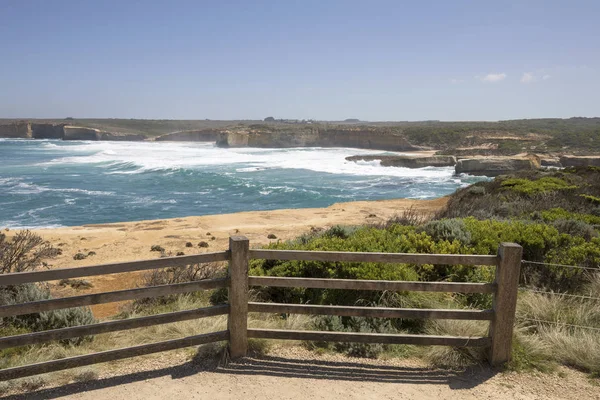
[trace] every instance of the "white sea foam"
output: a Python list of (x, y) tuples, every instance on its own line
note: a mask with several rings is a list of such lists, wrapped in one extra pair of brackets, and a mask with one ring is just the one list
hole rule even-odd
[[(236, 172), (250, 173), (263, 171), (267, 169), (300, 169), (333, 174), (357, 176), (382, 176), (416, 178), (438, 181), (450, 179), (454, 172), (452, 167), (437, 168), (431, 167), (415, 169), (392, 167), (382, 167), (379, 161), (365, 161), (353, 162), (344, 160), (350, 155), (383, 153), (379, 151), (341, 148), (304, 148), (270, 149), (244, 148), (226, 149), (203, 143), (158, 143), (146, 142), (138, 143), (96, 142), (82, 142), (76, 145), (56, 146), (69, 155), (59, 157), (42, 165), (73, 164), (97, 164), (107, 169), (106, 174), (134, 174), (151, 171), (170, 171), (184, 169), (198, 169), (209, 166), (231, 168)], [(82, 154), (73, 155), (73, 150)]]
[(110, 191), (102, 191), (88, 190), (76, 188), (52, 188), (24, 182), (18, 182), (9, 189), (7, 189), (7, 192), (13, 194), (36, 194), (46, 192), (56, 192), (75, 193), (79, 193), (89, 195), (99, 195), (108, 196), (116, 194)]

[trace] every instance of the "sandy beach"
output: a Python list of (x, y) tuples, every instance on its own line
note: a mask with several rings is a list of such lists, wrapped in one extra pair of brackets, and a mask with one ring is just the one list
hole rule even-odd
[[(257, 211), (217, 215), (185, 217), (181, 218), (92, 225), (36, 230), (43, 238), (62, 250), (62, 254), (48, 262), (50, 268), (60, 268), (158, 258), (160, 253), (150, 251), (152, 245), (159, 245), (173, 255), (183, 251), (186, 255), (222, 250), (228, 248), (228, 237), (233, 234), (245, 235), (249, 238), (252, 247), (259, 247), (273, 241), (292, 239), (313, 228), (326, 228), (336, 225), (354, 225), (384, 221), (411, 207), (426, 215), (435, 212), (446, 204), (447, 197), (431, 200), (417, 200), (403, 199), (338, 203), (325, 208), (289, 209), (269, 211)], [(52, 291), (58, 297), (131, 288), (139, 285), (141, 272), (85, 278), (93, 284), (93, 288), (77, 290), (52, 284)], [(92, 307), (96, 318), (103, 318), (116, 314), (121, 304), (110, 303)], [(88, 254), (90, 251), (96, 254), (81, 260), (74, 260), (73, 256), (78, 253)], [(205, 241), (210, 245), (206, 248), (198, 247), (199, 241)], [(267, 239), (268, 234), (276, 235), (277, 239)], [(187, 242), (193, 243), (194, 247), (186, 247)]]

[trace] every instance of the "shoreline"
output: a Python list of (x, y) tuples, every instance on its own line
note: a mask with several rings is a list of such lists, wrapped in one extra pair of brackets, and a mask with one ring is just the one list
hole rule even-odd
[[(158, 258), (160, 253), (149, 251), (152, 245), (161, 245), (167, 252), (175, 256), (179, 251), (189, 255), (228, 249), (229, 235), (243, 235), (249, 238), (251, 247), (262, 246), (278, 240), (289, 240), (297, 237), (313, 228), (326, 228), (336, 225), (358, 225), (383, 222), (411, 207), (424, 214), (433, 214), (446, 205), (448, 196), (430, 200), (398, 199), (336, 203), (324, 208), (281, 209), (269, 211), (256, 211), (165, 219), (102, 224), (94, 224), (70, 227), (35, 229), (31, 230), (61, 250), (63, 254), (47, 262), (50, 268), (64, 268)], [(55, 281), (51, 286), (52, 295), (59, 297), (135, 288), (144, 272), (136, 272), (84, 278), (93, 284), (93, 288), (76, 290), (69, 287), (61, 287)], [(117, 314), (122, 303), (109, 303), (92, 306), (95, 317), (101, 319)], [(91, 251), (97, 253), (82, 260), (73, 260), (75, 253), (87, 254)], [(206, 248), (198, 247), (199, 241), (205, 241), (210, 245)], [(271, 240), (266, 237), (273, 233), (278, 239)], [(186, 247), (186, 242), (192, 242), (193, 247)]]

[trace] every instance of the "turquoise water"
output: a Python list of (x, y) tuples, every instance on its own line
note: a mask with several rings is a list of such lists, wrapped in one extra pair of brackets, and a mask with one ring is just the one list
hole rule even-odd
[(238, 149), (223, 149), (207, 143), (157, 142), (103, 142), (0, 139), (0, 227), (23, 228), (52, 227), (238, 212), (242, 211), (329, 206), (335, 202), (400, 198), (429, 199), (449, 194), (459, 188), (485, 178), (453, 175), (453, 168), (431, 168), (413, 169), (381, 167), (378, 162), (353, 163), (344, 160), (349, 155), (379, 153), (375, 151), (342, 148)]

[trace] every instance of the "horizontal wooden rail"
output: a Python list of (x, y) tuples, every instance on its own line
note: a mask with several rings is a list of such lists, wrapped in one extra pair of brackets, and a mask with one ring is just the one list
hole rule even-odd
[(4, 274), (0, 275), (0, 286), (15, 285), (19, 284), (64, 279), (70, 278), (91, 276), (129, 272), (180, 266), (203, 263), (222, 261), (227, 261), (230, 257), (230, 251), (224, 251), (222, 252), (217, 252), (183, 256), (169, 257), (138, 261), (118, 263), (79, 267), (15, 273)]
[(214, 316), (229, 314), (229, 305), (218, 305), (218, 306), (167, 313), (128, 319), (103, 322), (94, 324), (64, 328), (4, 337), (0, 337), (0, 349), (37, 344), (57, 340), (63, 340), (71, 338), (132, 329), (156, 325), (183, 321), (200, 318)]
[(391, 281), (375, 280), (362, 280), (340, 279), (318, 278), (299, 278), (255, 276), (249, 276), (249, 286), (297, 287), (306, 288), (331, 289), (372, 290), (389, 291), (417, 291), (440, 292), (473, 293), (494, 293), (496, 286), (490, 283), (436, 282)]
[(184, 293), (202, 290), (228, 287), (229, 282), (228, 278), (220, 278), (218, 279), (204, 280), (191, 282), (132, 289), (101, 293), (38, 301), (20, 304), (0, 306), (0, 318), (54, 310), (59, 309), (94, 305), (134, 299), (149, 298)]
[(207, 343), (228, 340), (229, 336), (228, 331), (220, 331), (218, 332), (203, 334), (172, 340), (107, 351), (50, 361), (43, 362), (35, 364), (4, 369), (0, 370), (0, 381), (18, 378), (83, 366), (149, 354), (188, 347)]
[(498, 256), (481, 255), (435, 254), (384, 253), (370, 252), (351, 252), (317, 251), (281, 250), (267, 250), (258, 249), (254, 250), (250, 250), (250, 259), (279, 260), (294, 260), (311, 261), (334, 262), (368, 262), (391, 263), (428, 264), (461, 265), (487, 265), (496, 266), (498, 263)]
[(429, 319), (483, 320), (491, 320), (493, 317), (493, 310), (458, 310), (436, 309), (419, 309), (397, 308), (369, 307), (345, 306), (337, 306), (294, 304), (268, 303), (249, 302), (249, 312), (321, 315), (349, 316), (383, 318)]
[(482, 347), (489, 346), (491, 342), (490, 337), (465, 337), (443, 336), (421, 335), (404, 335), (369, 333), (358, 333), (319, 331), (306, 331), (286, 330), (264, 329), (248, 329), (248, 338), (275, 339), (339, 342), (379, 343), (384, 344), (438, 345), (461, 347)]

